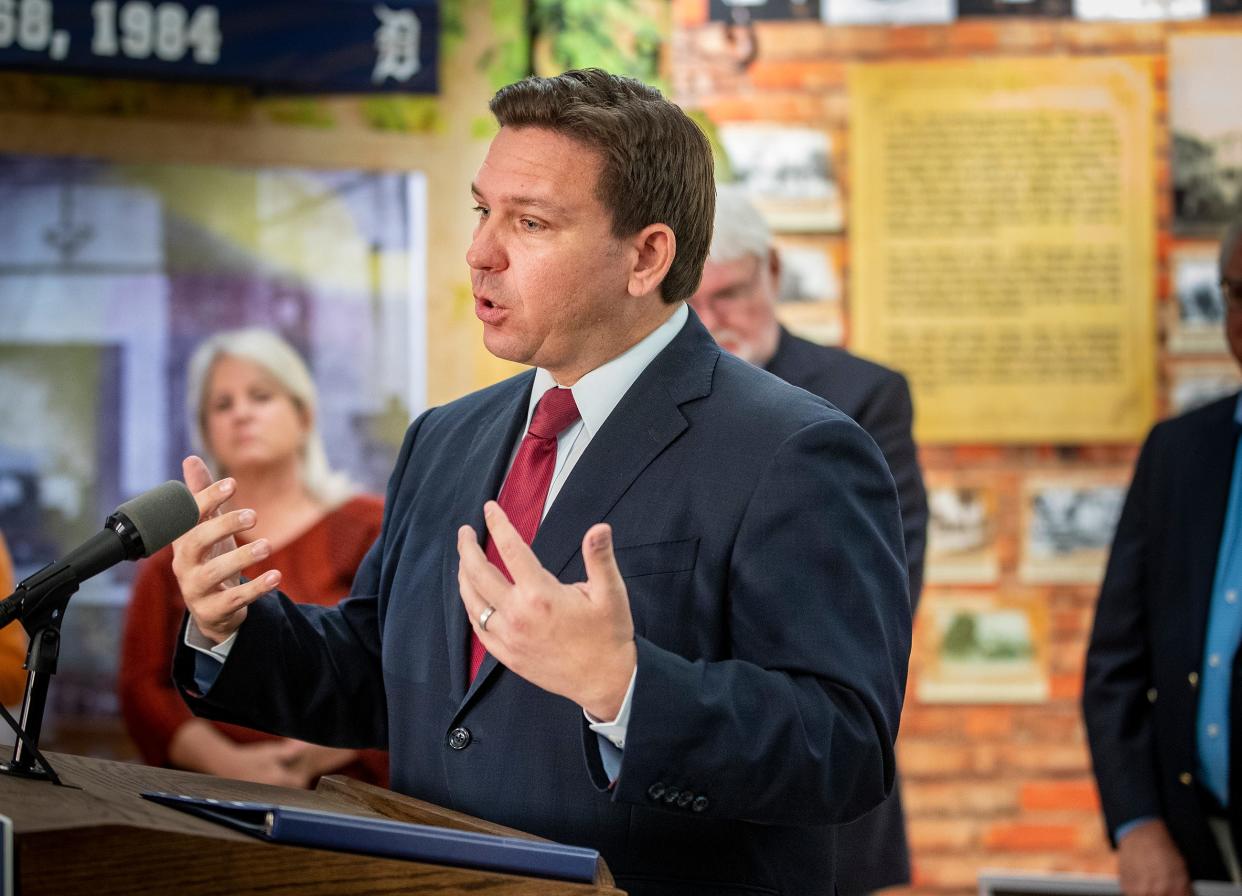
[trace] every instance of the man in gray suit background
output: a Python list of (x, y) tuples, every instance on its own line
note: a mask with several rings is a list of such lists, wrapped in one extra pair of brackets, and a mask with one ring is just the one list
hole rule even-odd
[[(718, 188), (712, 244), (700, 286), (689, 302), (723, 348), (791, 383), (829, 401), (861, 425), (879, 446), (894, 478), (901, 507), (912, 613), (921, 591), (928, 508), (912, 432), (913, 406), (906, 379), (899, 373), (835, 347), (825, 347), (795, 336), (778, 323), (776, 312), (782, 263), (763, 218), (739, 186), (723, 185)], [(859, 820), (841, 827), (838, 833), (838, 886), (842, 896), (850, 896), (910, 882), (910, 861), (899, 790), (896, 784), (889, 799)]]

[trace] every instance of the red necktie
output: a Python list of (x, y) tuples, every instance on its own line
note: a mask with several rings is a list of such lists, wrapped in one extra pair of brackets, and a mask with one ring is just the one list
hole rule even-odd
[[(496, 500), (526, 543), (531, 543), (541, 520), (544, 506), (555, 468), (558, 435), (578, 420), (580, 415), (570, 389), (554, 388), (548, 390), (539, 400), (514, 462)], [(470, 679), (474, 680), (486, 651), (472, 628)], [(512, 580), (493, 542), (488, 537), (485, 548), (486, 556), (508, 579)]]

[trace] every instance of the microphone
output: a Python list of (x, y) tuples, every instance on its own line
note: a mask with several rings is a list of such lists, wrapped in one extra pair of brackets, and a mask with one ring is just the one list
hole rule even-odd
[(122, 561), (150, 556), (192, 528), (199, 520), (199, 510), (194, 497), (181, 481), (170, 480), (120, 505), (106, 520), (102, 531), (93, 536), (62, 559), (46, 566), (20, 583), (12, 595), (0, 602), (0, 628), (14, 619), (24, 619), (35, 611), (46, 595), (54, 591), (71, 595), (79, 584)]

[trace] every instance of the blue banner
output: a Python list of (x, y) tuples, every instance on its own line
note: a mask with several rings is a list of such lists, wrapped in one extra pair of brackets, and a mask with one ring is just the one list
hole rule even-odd
[(104, 76), (235, 83), (288, 92), (400, 92), (433, 93), (437, 90), (438, 8), (436, 0), (229, 0), (158, 2), (147, 0), (0, 0), (0, 69), (20, 69)]

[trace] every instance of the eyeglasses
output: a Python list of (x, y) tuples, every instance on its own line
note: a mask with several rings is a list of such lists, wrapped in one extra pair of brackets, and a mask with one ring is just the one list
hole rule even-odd
[(1242, 310), (1242, 281), (1231, 280), (1223, 277), (1220, 282), (1220, 287), (1226, 306), (1236, 310)]

